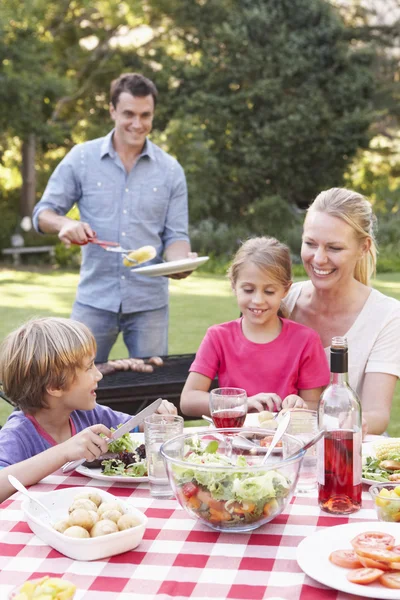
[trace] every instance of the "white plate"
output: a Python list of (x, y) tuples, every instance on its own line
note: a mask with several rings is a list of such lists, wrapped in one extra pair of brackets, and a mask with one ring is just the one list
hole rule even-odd
[[(52, 512), (50, 517), (34, 502), (29, 499), (24, 499), (21, 507), (30, 529), (44, 542), (69, 558), (86, 561), (101, 559), (131, 550), (141, 542), (147, 523), (147, 518), (142, 512), (123, 500), (99, 488), (85, 487), (70, 487), (64, 489), (35, 495)], [(102, 497), (103, 501), (117, 501), (125, 511), (135, 517), (139, 524), (135, 527), (100, 537), (84, 539), (80, 538), (72, 538), (60, 533), (53, 529), (52, 524), (67, 517), (69, 508), (75, 496), (82, 492), (98, 492)]]
[(209, 260), (209, 256), (207, 256), (190, 259), (185, 259), (165, 262), (157, 264), (154, 264), (142, 267), (138, 267), (131, 269), (133, 272), (152, 277), (165, 276), (182, 273), (183, 272), (191, 272), (199, 267)]
[[(337, 590), (364, 597), (391, 600), (399, 600), (400, 595), (398, 589), (389, 589), (377, 583), (366, 585), (355, 584), (348, 581), (346, 575), (350, 569), (338, 567), (329, 561), (329, 556), (332, 551), (342, 549), (352, 549), (351, 541), (356, 535), (369, 531), (377, 531), (393, 535), (398, 543), (400, 543), (400, 524), (379, 522), (375, 523), (367, 522), (359, 522), (343, 525), (339, 525), (325, 528), (303, 539), (297, 549), (297, 561), (302, 570), (310, 577), (323, 584)], [(321, 596), (324, 594), (321, 589)]]
[[(106, 475), (102, 472), (101, 468), (95, 468), (91, 469), (82, 465), (74, 469), (79, 473), (87, 477), (94, 479), (103, 481), (116, 482), (129, 482), (133, 483), (148, 482), (148, 476), (140, 477), (133, 477), (117, 475), (112, 476)], [(144, 433), (136, 433), (134, 434), (130, 434), (133, 440), (139, 442), (140, 444), (144, 443)]]
[(140, 477), (133, 477), (117, 475), (104, 475), (100, 468), (91, 469), (81, 465), (74, 470), (79, 473), (89, 478), (103, 481), (114, 482), (134, 483), (147, 482), (148, 480), (148, 476)]

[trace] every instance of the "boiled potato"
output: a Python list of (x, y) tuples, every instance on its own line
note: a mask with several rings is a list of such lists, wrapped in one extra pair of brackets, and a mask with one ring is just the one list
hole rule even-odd
[[(71, 526), (77, 526), (82, 527), (87, 530), (90, 531), (95, 524), (98, 520), (97, 513), (80, 508), (78, 508), (70, 513), (69, 520)], [(93, 518), (93, 514), (96, 514), (97, 519)]]
[(70, 537), (79, 538), (89, 538), (90, 536), (89, 532), (84, 528), (80, 526), (71, 526), (64, 531), (64, 535), (66, 535)]
[(93, 511), (88, 511), (91, 516), (92, 516), (93, 520), (93, 525), (97, 523), (98, 522), (100, 518), (97, 512)]
[(64, 519), (57, 522), (53, 525), (53, 528), (60, 533), (64, 533), (67, 528), (71, 526), (70, 525), (69, 519)]
[(101, 514), (100, 519), (101, 520), (106, 520), (108, 519), (117, 523), (118, 521), (121, 517), (121, 513), (119, 510), (113, 509), (109, 509), (111, 510), (107, 510)]
[(96, 492), (82, 492), (80, 493), (74, 497), (74, 503), (76, 500), (83, 499), (88, 499), (92, 501), (96, 506), (97, 507), (99, 507), (103, 500), (100, 494)]
[(258, 420), (261, 425), (264, 421), (268, 421), (273, 419), (274, 418), (274, 414), (272, 412), (268, 411), (261, 411), (258, 415)]
[(278, 424), (275, 419), (271, 419), (273, 420), (267, 420), (260, 423), (260, 427), (268, 429), (276, 429), (278, 425)]
[(136, 526), (139, 525), (139, 521), (136, 520), (132, 515), (128, 514), (124, 514), (118, 519), (117, 524), (119, 530), (122, 531)]
[(105, 519), (106, 520), (101, 520), (96, 523), (92, 529), (90, 533), (90, 537), (96, 537), (110, 534), (116, 532), (118, 532), (118, 528), (117, 524), (113, 521)]
[(110, 501), (112, 502), (103, 502), (100, 506), (97, 511), (100, 519), (103, 513), (109, 510), (116, 510), (118, 511), (122, 514), (120, 515), (124, 514), (124, 510), (123, 509), (119, 503), (115, 501)]
[(73, 504), (71, 505), (69, 509), (69, 513), (70, 513), (77, 509), (84, 509), (88, 511), (90, 510), (97, 511), (97, 505), (89, 499), (82, 498), (80, 499), (74, 500)]

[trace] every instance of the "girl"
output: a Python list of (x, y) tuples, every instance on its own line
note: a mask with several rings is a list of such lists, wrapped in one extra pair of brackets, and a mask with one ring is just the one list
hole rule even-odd
[(283, 318), (280, 304), (287, 294), (291, 285), (291, 261), (288, 247), (273, 238), (261, 237), (247, 240), (237, 252), (229, 269), (228, 275), (242, 315), (239, 319), (210, 327), (200, 346), (181, 395), (181, 409), (184, 414), (196, 416), (209, 413), (209, 389), (214, 377), (218, 376), (220, 386), (238, 387), (247, 390), (249, 411), (276, 410), (293, 407), (316, 408), (322, 388), (329, 383), (329, 369), (319, 336), (311, 329)]

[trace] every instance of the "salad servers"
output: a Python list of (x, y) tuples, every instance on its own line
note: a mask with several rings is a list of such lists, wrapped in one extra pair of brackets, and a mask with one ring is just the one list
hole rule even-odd
[(287, 460), (290, 460), (297, 457), (297, 456), (306, 451), (311, 447), (317, 443), (323, 436), (325, 432), (325, 429), (320, 429), (317, 434), (312, 438), (299, 450), (287, 458)]
[(8, 475), (8, 479), (12, 486), (17, 490), (25, 495), (31, 500), (41, 507), (41, 509), (45, 511), (50, 518), (52, 516), (50, 511), (47, 507), (28, 491), (26, 487), (15, 477), (11, 475)]
[(261, 462), (261, 464), (265, 464), (270, 455), (277, 444), (281, 439), (285, 432), (289, 424), (290, 420), (290, 410), (281, 419), (266, 453)]

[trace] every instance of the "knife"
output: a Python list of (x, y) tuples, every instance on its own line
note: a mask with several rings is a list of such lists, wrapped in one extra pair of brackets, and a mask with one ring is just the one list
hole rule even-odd
[[(158, 408), (162, 402), (162, 398), (159, 398), (151, 404), (135, 415), (124, 424), (120, 427), (119, 427), (112, 433), (111, 438), (107, 438), (107, 442), (109, 443), (119, 438), (130, 431), (144, 420), (148, 416), (154, 413)], [(62, 472), (65, 473), (75, 469), (86, 461), (86, 458), (68, 462), (62, 467)]]

